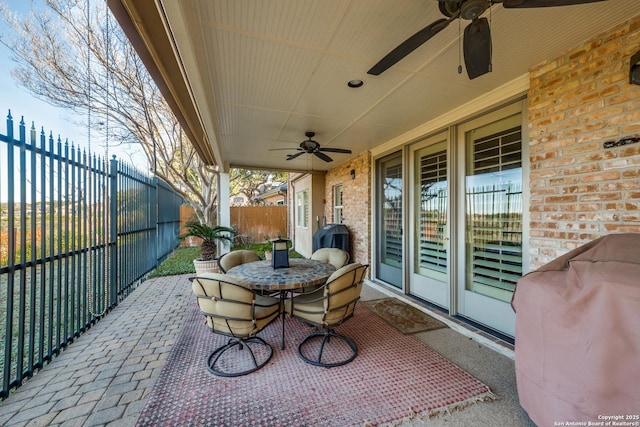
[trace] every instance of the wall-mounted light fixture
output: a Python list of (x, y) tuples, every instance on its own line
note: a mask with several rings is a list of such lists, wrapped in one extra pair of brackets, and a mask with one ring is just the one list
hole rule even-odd
[(354, 180), (356, 176), (355, 168), (354, 170), (353, 168), (350, 172), (351, 179)]
[(640, 85), (640, 50), (631, 56), (630, 62), (630, 66), (629, 83), (632, 84)]

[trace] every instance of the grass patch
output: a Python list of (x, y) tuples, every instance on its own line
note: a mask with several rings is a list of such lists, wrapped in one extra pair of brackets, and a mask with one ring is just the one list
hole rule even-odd
[[(257, 253), (260, 257), (260, 258), (264, 260), (264, 245), (262, 244), (255, 244), (251, 245), (247, 245), (246, 250), (251, 250)], [(289, 258), (305, 258), (304, 256), (298, 253), (295, 250), (291, 249), (289, 251)], [(239, 249), (241, 248), (236, 248)]]
[[(149, 273), (148, 278), (155, 277), (188, 274), (195, 274), (193, 260), (199, 258), (201, 255), (200, 247), (181, 247), (176, 249), (155, 269)], [(252, 245), (246, 249), (255, 251), (264, 260), (264, 252), (260, 250), (260, 244)], [(293, 250), (289, 250), (289, 258), (303, 258), (305, 257)]]
[(148, 277), (154, 277), (187, 274), (194, 274), (195, 272), (193, 260), (199, 258), (201, 255), (200, 247), (182, 247), (175, 250), (155, 269), (150, 273)]

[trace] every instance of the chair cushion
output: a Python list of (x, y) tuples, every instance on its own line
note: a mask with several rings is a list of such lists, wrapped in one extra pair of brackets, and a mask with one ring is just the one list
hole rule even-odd
[(193, 291), (198, 297), (198, 303), (201, 311), (206, 317), (206, 324), (215, 331), (240, 337), (253, 336), (268, 325), (280, 312), (280, 301), (276, 298), (257, 295), (250, 289), (243, 286), (241, 281), (227, 275), (216, 273), (207, 273), (193, 279), (192, 284)]
[(266, 296), (255, 294), (254, 293), (256, 306), (255, 307), (255, 326), (258, 330), (258, 331), (263, 329), (281, 313), (281, 300), (277, 297)]
[(223, 255), (218, 261), (218, 263), (223, 272), (226, 272), (230, 269), (236, 266), (249, 262), (259, 261), (260, 258), (255, 252), (247, 250), (236, 250)]
[(343, 250), (338, 248), (320, 248), (313, 253), (310, 258), (316, 260), (332, 264), (337, 269), (343, 267), (349, 260), (349, 254)]
[(336, 326), (353, 314), (354, 307), (360, 295), (365, 272), (367, 267), (357, 263), (353, 263), (339, 269), (331, 275), (325, 284), (314, 292), (297, 296), (290, 301), (285, 301), (285, 309), (294, 316), (324, 327)]
[[(295, 316), (302, 317), (316, 324), (322, 325), (325, 312), (324, 307), (324, 288), (323, 286), (314, 291), (297, 296), (292, 299), (286, 299), (284, 302), (286, 312), (287, 312)], [(292, 302), (295, 309), (296, 309), (294, 313), (291, 312)], [(303, 312), (299, 310), (305, 310)]]

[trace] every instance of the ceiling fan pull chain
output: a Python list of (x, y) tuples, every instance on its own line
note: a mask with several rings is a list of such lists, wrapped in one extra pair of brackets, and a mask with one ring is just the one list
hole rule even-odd
[(462, 64), (461, 66), (462, 58), (462, 45), (461, 40), (462, 38), (461, 21), (462, 20), (458, 19), (458, 34), (459, 32), (458, 41), (458, 57), (459, 61), (457, 72), (458, 70), (458, 74), (462, 74)]

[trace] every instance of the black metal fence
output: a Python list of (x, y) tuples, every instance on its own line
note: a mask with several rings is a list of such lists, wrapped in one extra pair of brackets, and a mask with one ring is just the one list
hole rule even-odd
[(9, 111), (6, 134), (0, 136), (0, 179), (0, 323), (0, 345), (1, 399), (40, 369), (76, 338), (132, 292), (149, 271), (156, 267), (159, 261), (178, 245), (181, 197), (164, 182), (146, 175), (115, 159), (105, 159), (48, 136), (31, 126), (28, 137), (24, 120), (19, 123), (19, 135), (15, 139), (13, 120)]

